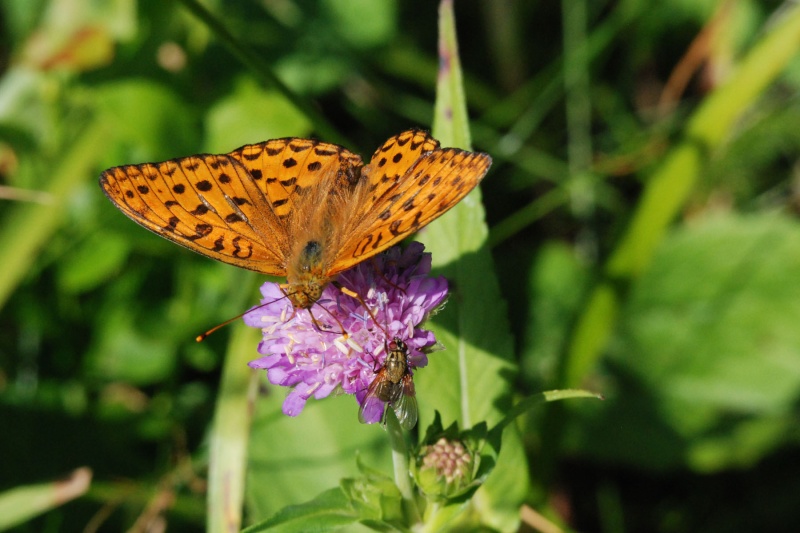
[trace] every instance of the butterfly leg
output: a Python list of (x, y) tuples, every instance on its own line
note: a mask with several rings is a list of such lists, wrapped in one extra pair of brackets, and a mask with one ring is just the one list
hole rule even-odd
[(325, 329), (317, 320), (309, 307), (307, 310), (312, 320), (312, 324), (318, 332), (323, 333), (333, 333), (341, 335), (345, 340), (349, 337), (349, 333), (347, 332), (342, 324), (337, 317), (326, 308), (320, 305), (321, 308), (330, 315), (339, 326), (340, 330), (341, 331), (337, 332)]
[(377, 319), (370, 308), (359, 294), (349, 289), (334, 281), (332, 284), (344, 294), (351, 297), (356, 299), (359, 302), (369, 315), (375, 325), (377, 325), (384, 333), (388, 337), (387, 331), (378, 323)]
[(387, 276), (386, 278), (385, 272), (389, 266), (398, 264), (396, 261), (387, 262), (386, 264), (381, 267), (378, 266), (377, 258), (372, 258), (372, 265), (375, 272), (378, 275), (389, 285), (403, 293), (404, 295), (407, 294), (406, 290), (392, 282)]

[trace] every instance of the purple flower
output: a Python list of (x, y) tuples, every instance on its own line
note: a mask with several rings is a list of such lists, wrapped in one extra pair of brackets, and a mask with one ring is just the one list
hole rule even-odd
[[(348, 394), (355, 394), (359, 403), (363, 402), (369, 386), (386, 357), (386, 347), (395, 339), (401, 340), (408, 348), (408, 370), (427, 365), (426, 351), (437, 343), (433, 333), (418, 327), (447, 297), (447, 282), (444, 277), (430, 278), (431, 254), (423, 253), (424, 245), (414, 242), (404, 250), (397, 246), (340, 274), (337, 279), (340, 285), (359, 295), (369, 310), (365, 309), (360, 301), (330, 284), (325, 289), (319, 301), (308, 310), (295, 310), (276, 283), (268, 282), (261, 286), (262, 304), (245, 313), (244, 320), (247, 325), (263, 329), (263, 338), (257, 350), (264, 356), (249, 363), (252, 368), (266, 369), (271, 384), (292, 387), (283, 405), (283, 412), (290, 416), (298, 416), (311, 395), (320, 400), (339, 388)], [(366, 422), (379, 422), (382, 412), (369, 411)]]

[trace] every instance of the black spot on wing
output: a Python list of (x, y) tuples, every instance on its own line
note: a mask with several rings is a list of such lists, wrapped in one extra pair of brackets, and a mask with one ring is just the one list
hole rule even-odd
[(240, 244), (242, 237), (238, 236), (233, 239), (232, 243), (234, 248), (233, 256), (244, 259), (251, 257), (253, 252), (251, 245), (247, 244), (246, 248), (242, 248)]
[(206, 215), (204, 214), (208, 213), (209, 209), (206, 205), (201, 203), (197, 205), (197, 206), (194, 210), (190, 212), (192, 215), (199, 216)]
[(213, 231), (213, 228), (210, 224), (200, 223), (195, 226), (195, 235), (189, 236), (185, 236), (188, 240), (193, 241), (206, 236)]

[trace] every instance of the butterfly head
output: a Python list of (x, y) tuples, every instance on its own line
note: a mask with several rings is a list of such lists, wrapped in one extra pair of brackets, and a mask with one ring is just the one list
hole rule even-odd
[(292, 283), (283, 284), (281, 287), (289, 300), (291, 301), (295, 309), (308, 309), (319, 300), (327, 281), (323, 282), (318, 277), (310, 277), (307, 279)]

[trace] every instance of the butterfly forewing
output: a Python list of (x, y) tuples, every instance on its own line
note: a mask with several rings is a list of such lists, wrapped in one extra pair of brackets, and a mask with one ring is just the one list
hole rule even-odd
[(100, 178), (101, 187), (112, 202), (137, 223), (187, 248), (224, 262), (272, 275), (282, 275), (284, 271), (281, 248), (273, 238), (265, 239), (265, 234), (273, 235), (282, 229), (273, 227), (276, 220), (258, 189), (248, 184), (248, 173), (234, 160), (226, 156), (199, 155), (164, 162), (116, 167), (105, 171)]
[(364, 175), (369, 182), (370, 194), (368, 201), (359, 208), (362, 214), (369, 213), (372, 206), (384, 202), (388, 199), (387, 192), (393, 189), (394, 187), (422, 155), (438, 148), (439, 143), (426, 132), (421, 130), (408, 130), (390, 138), (379, 148), (374, 153), (369, 164), (364, 168)]
[(467, 152), (459, 149), (448, 148), (425, 153), (419, 157), (411, 168), (370, 207), (372, 211), (359, 221), (359, 226), (346, 233), (349, 237), (342, 248), (336, 263), (345, 269), (397, 243), (443, 214), (455, 205), (481, 181), (491, 164), (491, 159), (487, 154)]

